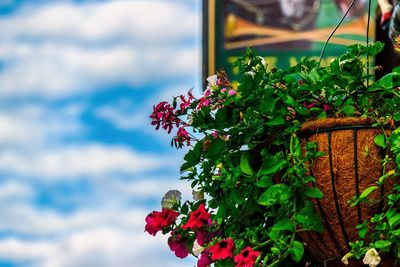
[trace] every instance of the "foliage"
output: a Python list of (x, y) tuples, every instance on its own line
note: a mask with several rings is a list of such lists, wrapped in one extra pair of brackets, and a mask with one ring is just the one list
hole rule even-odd
[[(152, 228), (171, 234), (169, 243), (172, 250), (186, 251), (200, 258), (197, 266), (207, 266), (213, 263), (216, 267), (231, 266), (287, 266), (302, 259), (304, 251), (303, 243), (296, 238), (298, 231), (324, 231), (323, 226), (311, 200), (323, 198), (322, 192), (312, 184), (315, 180), (307, 170), (316, 158), (323, 155), (317, 151), (317, 144), (311, 142), (303, 144), (299, 137), (299, 130), (304, 123), (312, 119), (319, 118), (352, 116), (373, 118), (377, 125), (388, 124), (397, 125), (400, 120), (399, 98), (400, 68), (375, 82), (366, 67), (365, 56), (372, 57), (383, 48), (381, 42), (369, 46), (355, 45), (349, 47), (349, 51), (331, 62), (329, 66), (319, 67), (318, 62), (306, 58), (295, 66), (288, 69), (269, 68), (261, 57), (256, 56), (250, 48), (245, 55), (237, 60), (234, 66), (240, 70), (241, 77), (238, 83), (231, 84), (223, 71), (208, 78), (208, 85), (202, 96), (196, 99), (190, 90), (187, 96), (175, 97), (171, 103), (163, 102), (155, 106), (151, 116), (153, 124), (170, 132), (176, 127), (177, 133), (170, 143), (178, 148), (190, 146), (181, 169), (183, 179), (190, 182), (195, 194), (194, 201), (180, 202), (180, 196), (172, 201), (164, 200), (170, 209), (179, 212), (180, 219), (161, 227), (162, 216), (146, 218), (147, 224), (154, 224)], [(400, 259), (400, 185), (396, 184), (386, 197), (386, 209), (358, 227), (362, 241), (351, 243), (352, 249), (346, 257), (354, 256), (359, 259), (371, 248), (386, 252), (392, 251)], [(378, 136), (375, 141), (377, 145), (391, 148), (391, 152), (383, 162), (384, 167), (392, 156), (400, 167), (400, 127), (390, 137)], [(365, 190), (354, 203), (367, 203), (369, 194), (377, 188), (386, 179), (396, 179), (399, 169), (386, 172), (377, 180), (377, 184)], [(171, 244), (177, 240), (181, 246)]]

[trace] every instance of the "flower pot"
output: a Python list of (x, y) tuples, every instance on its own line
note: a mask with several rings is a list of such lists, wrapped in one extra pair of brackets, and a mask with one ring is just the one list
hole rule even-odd
[[(383, 172), (381, 162), (385, 152), (374, 143), (374, 137), (384, 131), (380, 128), (371, 126), (371, 120), (359, 118), (341, 118), (335, 119), (331, 118), (307, 122), (301, 129), (301, 134), (305, 137), (304, 141), (318, 142), (318, 150), (325, 152), (324, 156), (317, 158), (311, 168), (309, 173), (316, 178), (315, 184), (324, 194), (323, 199), (315, 201), (315, 207), (321, 218), (325, 229), (323, 233), (305, 232), (300, 235), (306, 244), (307, 251), (319, 262), (331, 263), (335, 266), (340, 266), (340, 258), (350, 251), (348, 243), (360, 239), (356, 226), (372, 216), (383, 208), (383, 203), (378, 201), (375, 205), (359, 204), (351, 208), (348, 201), (368, 187), (374, 185)], [(373, 199), (378, 200), (383, 197), (390, 184), (387, 182), (368, 196)], [(349, 266), (358, 266), (357, 265), (351, 261)], [(390, 134), (390, 129), (386, 129), (386, 133)], [(393, 266), (393, 261), (391, 264), (385, 266)]]

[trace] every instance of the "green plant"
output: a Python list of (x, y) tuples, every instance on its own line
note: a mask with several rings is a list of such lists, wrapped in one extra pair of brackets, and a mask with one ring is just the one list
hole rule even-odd
[[(189, 91), (187, 96), (182, 95), (173, 99), (172, 103), (162, 102), (155, 106), (151, 117), (153, 124), (170, 132), (177, 127), (177, 133), (173, 138), (171, 144), (179, 148), (190, 146), (181, 169), (183, 179), (189, 181), (195, 193), (195, 200), (182, 202), (178, 191), (170, 191), (163, 197), (163, 208), (161, 212), (152, 212), (146, 219), (146, 231), (154, 235), (160, 230), (165, 234), (170, 232), (169, 245), (178, 257), (186, 257), (189, 253), (199, 257), (198, 266), (276, 266), (287, 266), (302, 259), (305, 245), (297, 238), (297, 233), (304, 231), (324, 231), (323, 226), (311, 200), (323, 198), (323, 193), (312, 185), (315, 180), (308, 170), (315, 159), (323, 154), (317, 151), (317, 144), (309, 142), (303, 146), (298, 133), (304, 123), (315, 118), (366, 117), (373, 119), (377, 125), (400, 125), (400, 95), (400, 68), (374, 82), (366, 67), (365, 56), (373, 57), (384, 47), (380, 42), (369, 46), (352, 45), (348, 52), (333, 60), (329, 66), (319, 67), (318, 62), (306, 59), (286, 70), (270, 68), (250, 49), (233, 65), (239, 68), (241, 75), (238, 83), (231, 84), (223, 71), (208, 78), (208, 87), (198, 100)], [(398, 167), (385, 173), (376, 180), (378, 186), (386, 179), (393, 179), (395, 183), (390, 193), (385, 196), (386, 210), (358, 226), (361, 240), (351, 244), (352, 250), (344, 256), (343, 263), (350, 257), (361, 258), (372, 248), (382, 252), (393, 252), (396, 258), (400, 258), (400, 185), (396, 183), (400, 165), (400, 127), (387, 137), (383, 135), (376, 138), (377, 145), (391, 148), (391, 153), (386, 155), (383, 166), (393, 158)], [(378, 187), (373, 186), (366, 189), (354, 202), (368, 205), (368, 195)]]

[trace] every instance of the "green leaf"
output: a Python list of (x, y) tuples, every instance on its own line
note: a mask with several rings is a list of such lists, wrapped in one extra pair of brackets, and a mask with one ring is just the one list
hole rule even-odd
[(378, 134), (380, 135), (376, 135), (374, 139), (374, 141), (376, 145), (381, 147), (384, 148), (386, 147), (386, 139), (384, 134)]
[(276, 117), (270, 121), (266, 122), (266, 125), (269, 126), (277, 126), (281, 125), (285, 123), (285, 120), (281, 117)]
[(291, 139), (292, 143), (291, 146), (292, 144), (292, 149), (293, 151), (292, 150), (293, 156), (297, 159), (299, 159), (301, 155), (301, 147), (299, 139), (297, 136), (292, 135)]
[(303, 208), (297, 213), (295, 217), (297, 222), (306, 230), (313, 230), (318, 232), (322, 232), (323, 231), (323, 227), (320, 216), (315, 211), (313, 203), (311, 201), (307, 201), (304, 208)]
[(272, 178), (271, 177), (267, 175), (263, 175), (261, 178), (256, 184), (257, 187), (263, 188), (272, 186), (273, 182)]
[(400, 213), (396, 213), (396, 214), (389, 218), (388, 221), (390, 228), (392, 229), (397, 226), (400, 222)]
[(290, 190), (288, 185), (284, 184), (280, 183), (282, 184), (276, 184), (268, 188), (260, 197), (258, 201), (259, 204), (262, 205), (269, 206), (274, 204), (278, 202), (284, 202), (290, 198), (293, 194)]
[(248, 153), (244, 152), (243, 152), (240, 159), (240, 168), (243, 173), (251, 176), (253, 175), (253, 171), (250, 165), (249, 160), (250, 155)]
[(216, 139), (212, 141), (209, 147), (207, 152), (207, 156), (215, 156), (220, 154), (224, 152), (226, 148), (226, 146), (225, 141), (224, 141), (220, 139)]
[(346, 116), (352, 116), (355, 112), (356, 110), (354, 106), (350, 105), (345, 105), (343, 108), (343, 112), (344, 112)]
[(203, 145), (203, 141), (201, 140), (198, 142), (197, 142), (193, 149), (189, 150), (185, 156), (184, 155), (184, 159), (186, 162), (181, 166), (180, 170), (181, 172), (185, 171), (198, 164), (200, 161), (202, 150)]
[(311, 198), (323, 199), (323, 195), (322, 191), (317, 188), (313, 187), (310, 187), (306, 189), (304, 193), (305, 193), (305, 195)]
[(361, 199), (365, 198), (379, 187), (377, 186), (371, 186), (367, 188), (361, 193), (361, 194), (359, 198)]
[(378, 249), (382, 249), (388, 247), (392, 244), (392, 242), (388, 240), (378, 240), (377, 242), (376, 240), (374, 247)]
[(287, 163), (287, 161), (283, 159), (271, 158), (267, 159), (269, 160), (264, 161), (258, 173), (258, 176), (263, 175), (274, 174), (284, 168)]
[(297, 241), (293, 241), (293, 242), (290, 248), (289, 247), (289, 252), (292, 259), (297, 263), (302, 259), (304, 252), (304, 246), (301, 242)]
[(294, 224), (289, 218), (285, 218), (280, 220), (273, 225), (272, 230), (279, 231), (285, 231), (285, 230), (293, 232), (295, 229)]

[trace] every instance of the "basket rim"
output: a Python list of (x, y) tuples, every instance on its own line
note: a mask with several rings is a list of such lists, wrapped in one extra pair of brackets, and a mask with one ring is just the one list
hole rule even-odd
[(353, 129), (368, 128), (366, 129), (376, 128), (380, 129), (382, 127), (372, 126), (375, 122), (372, 118), (358, 117), (345, 117), (343, 118), (327, 118), (321, 119), (311, 120), (303, 124), (300, 130), (300, 133), (310, 133), (323, 132), (337, 130), (346, 130)]

